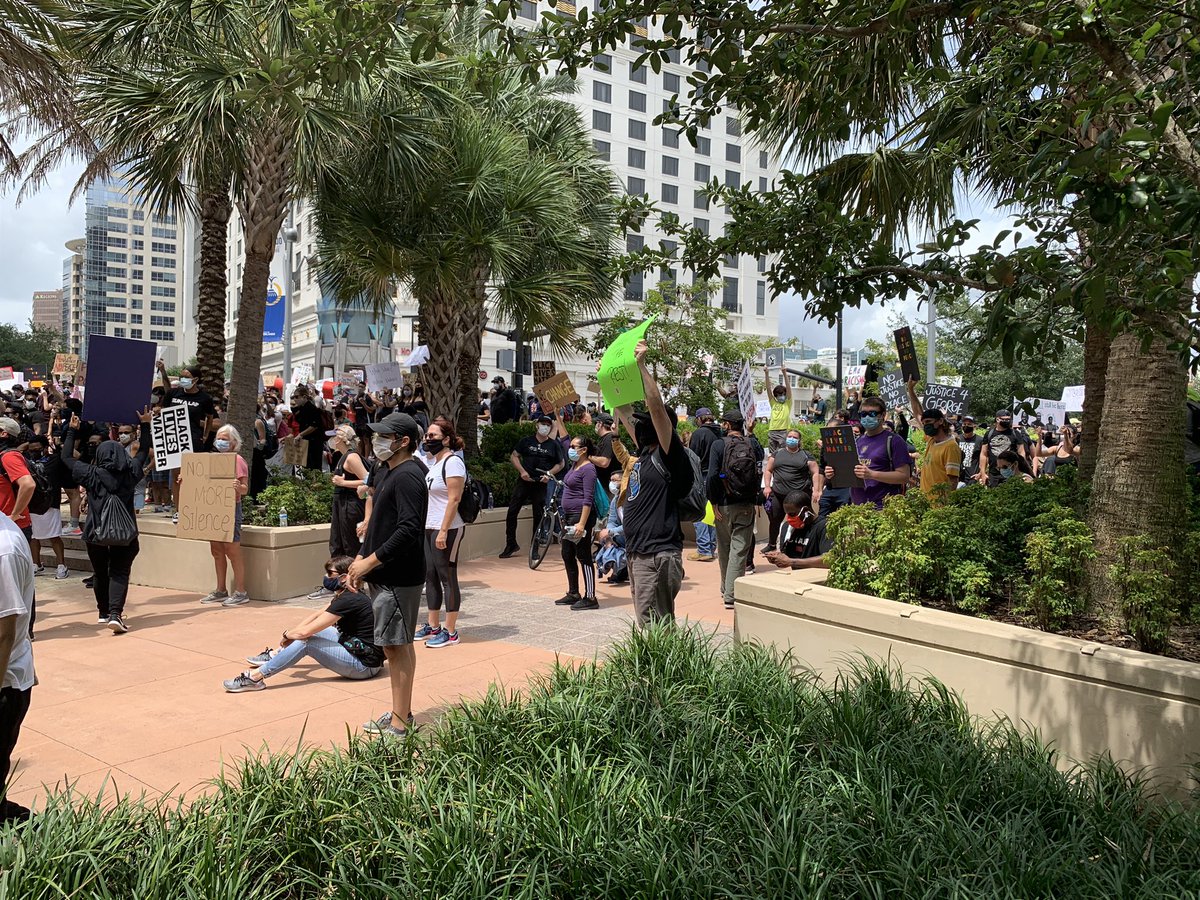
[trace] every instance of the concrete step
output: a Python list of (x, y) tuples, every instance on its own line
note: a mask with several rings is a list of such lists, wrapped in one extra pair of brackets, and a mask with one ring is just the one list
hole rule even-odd
[[(93, 568), (85, 550), (72, 548), (68, 545), (65, 552), (65, 563), (70, 571), (92, 573)], [(53, 551), (48, 542), (43, 541), (41, 547), (41, 557), (40, 564), (46, 568), (49, 572), (53, 572), (56, 566), (56, 559)]]

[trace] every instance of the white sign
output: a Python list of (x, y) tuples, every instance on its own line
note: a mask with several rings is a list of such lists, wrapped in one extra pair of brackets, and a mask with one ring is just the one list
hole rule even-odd
[(411, 368), (425, 364), (429, 362), (430, 356), (429, 350), (427, 345), (419, 345), (408, 354), (405, 364), (407, 367)]
[(292, 385), (305, 384), (311, 381), (313, 374), (313, 363), (302, 363), (296, 365), (293, 369), (290, 384)]
[(1059, 426), (1065, 423), (1066, 419), (1067, 408), (1065, 402), (1041, 398), (1027, 398), (1017, 404), (1018, 416), (1023, 415), (1024, 411), (1020, 409), (1022, 404), (1032, 407), (1035, 411), (1034, 418), (1041, 420), (1043, 424)]
[(962, 375), (955, 375), (953, 376), (940, 376), (939, 381), (941, 384), (955, 387), (962, 387)]
[(846, 372), (846, 387), (852, 389), (860, 389), (864, 387), (865, 383), (866, 365), (850, 366)]
[(365, 369), (366, 381), (369, 388), (373, 391), (380, 391), (388, 389), (399, 389), (402, 385), (403, 380), (401, 375), (400, 364), (396, 362), (366, 364)]
[(737, 390), (740, 410), (748, 426), (753, 423), (755, 416), (755, 402), (750, 365), (749, 361), (745, 361), (739, 374), (737, 382)]
[(771, 402), (767, 399), (757, 399), (755, 405), (755, 418), (765, 418), (769, 419), (771, 415)]
[(1085, 386), (1083, 385), (1065, 387), (1062, 394), (1061, 402), (1065, 405), (1068, 412), (1082, 412), (1085, 399)]
[(157, 472), (181, 468), (183, 454), (193, 452), (191, 429), (186, 405), (181, 404), (164, 407), (160, 413), (151, 419), (151, 431), (155, 465)]

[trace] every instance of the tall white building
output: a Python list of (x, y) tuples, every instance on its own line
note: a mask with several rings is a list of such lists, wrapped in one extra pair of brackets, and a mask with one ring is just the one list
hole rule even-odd
[(84, 297), (83, 283), (86, 242), (82, 237), (70, 240), (65, 245), (71, 254), (63, 260), (62, 303), (62, 316), (61, 331), (66, 351), (81, 356), (84, 339), (83, 321)]
[[(743, 135), (735, 112), (727, 112), (701, 130), (695, 148), (677, 128), (653, 125), (653, 120), (670, 106), (673, 96), (687, 97), (689, 68), (669, 61), (658, 74), (647, 66), (633, 67), (638, 54), (625, 46), (596, 58), (597, 67), (580, 71), (574, 101), (591, 132), (598, 154), (609, 162), (622, 186), (630, 194), (646, 194), (664, 210), (713, 235), (721, 234), (728, 218), (723, 207), (711, 206), (702, 189), (712, 181), (764, 191), (771, 187), (778, 173), (778, 160)], [(292, 364), (312, 363), (317, 378), (340, 375), (322, 338), (321, 293), (311, 262), (316, 254), (314, 230), (305, 204), (297, 203), (293, 217), (299, 237), (295, 245), (292, 326)], [(712, 301), (726, 309), (729, 330), (775, 340), (778, 333), (778, 311), (765, 274), (766, 260), (744, 257), (726, 259), (721, 273), (723, 285)], [(617, 290), (616, 302), (636, 305), (663, 280), (692, 284), (691, 273), (668, 269), (634, 277)], [(243, 257), (241, 227), (235, 214), (230, 227), (228, 339), (232, 342)], [(400, 354), (421, 342), (415, 331), (416, 307), (410, 298), (400, 297), (391, 326), (395, 352)], [(494, 375), (504, 375), (512, 383), (512, 372), (497, 368), (497, 351), (514, 349), (503, 336), (485, 332), (480, 368), (480, 388), (485, 391)], [(596, 361), (578, 357), (557, 360), (558, 370), (570, 374), (578, 390), (584, 391), (596, 367)], [(640, 233), (627, 236), (627, 250), (658, 245), (663, 236), (648, 221)], [(282, 343), (264, 344), (263, 369), (268, 376), (282, 374)], [(550, 6), (525, 0), (520, 16), (531, 21)], [(284, 268), (280, 243), (271, 282), (281, 281)], [(534, 344), (533, 359), (547, 359), (550, 353)], [(558, 2), (557, 13), (576, 12), (568, 3)], [(492, 320), (490, 326), (507, 331), (511, 323)], [(390, 349), (377, 343), (372, 352), (390, 355)], [(649, 37), (657, 37), (650, 25)]]

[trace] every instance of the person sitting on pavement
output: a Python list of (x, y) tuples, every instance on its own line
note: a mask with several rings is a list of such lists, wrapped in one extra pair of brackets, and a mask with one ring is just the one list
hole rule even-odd
[(298, 625), (283, 631), (279, 648), (268, 648), (246, 660), (254, 668), (222, 683), (226, 691), (232, 693), (262, 690), (267, 687), (266, 679), (293, 665), (306, 656), (342, 677), (354, 680), (372, 679), (383, 671), (384, 653), (374, 642), (374, 618), (371, 600), (366, 595), (347, 589), (346, 576), (353, 559), (341, 555), (326, 562), (324, 583), (332, 593), (332, 600), (326, 609), (316, 612)]
[(628, 581), (628, 568), (625, 549), (624, 520), (623, 510), (618, 502), (621, 486), (621, 473), (614, 471), (609, 486), (611, 500), (610, 511), (604, 526), (597, 536), (599, 545), (595, 555), (597, 577), (608, 576), (608, 584), (620, 584)]
[(785, 519), (776, 537), (778, 549), (764, 552), (764, 556), (777, 567), (793, 569), (810, 568), (829, 568), (825, 558), (833, 542), (826, 535), (826, 519), (813, 513), (813, 502), (810, 494), (803, 491), (793, 491), (783, 501)]

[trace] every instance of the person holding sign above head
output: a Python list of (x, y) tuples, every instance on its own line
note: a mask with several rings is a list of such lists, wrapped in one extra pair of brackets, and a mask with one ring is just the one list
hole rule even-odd
[(950, 433), (944, 414), (940, 409), (924, 409), (916, 394), (914, 378), (907, 381), (907, 388), (911, 407), (915, 415), (921, 420), (923, 431), (927, 439), (920, 471), (920, 486), (923, 493), (933, 503), (943, 501), (949, 492), (956, 490), (959, 482), (962, 463), (962, 452), (957, 442)]
[[(860, 462), (854, 468), (854, 475), (863, 482), (863, 487), (851, 487), (851, 504), (870, 503), (881, 509), (887, 497), (904, 494), (911, 474), (911, 461), (907, 444), (898, 434), (884, 427), (886, 406), (882, 399), (872, 396), (862, 400), (859, 423), (863, 433), (854, 439)], [(824, 474), (827, 481), (834, 479), (834, 468), (827, 465)]]
[[(242, 521), (242, 499), (249, 491), (249, 467), (245, 460), (238, 454), (241, 444), (240, 434), (233, 425), (224, 425), (218, 430), (214, 444), (214, 451), (218, 453), (235, 454), (235, 476), (234, 493), (237, 499), (234, 510), (234, 528), (232, 541), (209, 541), (211, 555), (213, 556), (217, 587), (200, 600), (201, 604), (231, 607), (242, 605), (249, 602), (245, 579), (245, 566), (240, 544)], [(227, 576), (229, 567), (233, 569), (234, 593), (230, 595), (227, 589)]]
[(131, 458), (122, 443), (107, 439), (98, 444), (91, 463), (75, 458), (75, 444), (81, 425), (79, 415), (72, 415), (64, 435), (61, 456), (74, 481), (86, 490), (88, 495), (88, 512), (83, 528), (83, 538), (93, 569), (93, 588), (98, 610), (98, 624), (105, 625), (115, 634), (125, 633), (124, 611), (132, 565), (139, 551), (138, 532), (134, 510), (134, 493), (144, 471), (151, 449), (150, 421), (152, 413), (148, 407), (137, 417), (141, 423), (138, 454)]
[(768, 453), (773, 454), (784, 445), (788, 429), (791, 425), (792, 413), (792, 389), (785, 369), (780, 366), (780, 383), (771, 386), (770, 371), (769, 366), (764, 366), (764, 380), (771, 392), (768, 432), (769, 441)]

